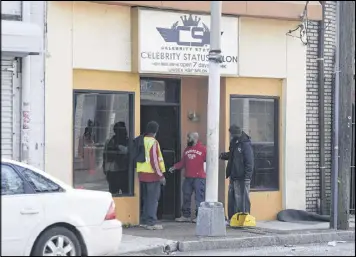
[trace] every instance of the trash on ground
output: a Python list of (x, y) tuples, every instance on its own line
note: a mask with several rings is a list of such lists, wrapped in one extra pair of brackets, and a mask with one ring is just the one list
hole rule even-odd
[(328, 242), (328, 246), (333, 246), (334, 248), (337, 244), (337, 242), (336, 241), (330, 241), (332, 242)]
[(328, 246), (335, 246), (339, 243), (346, 243), (346, 241), (330, 241), (329, 243), (328, 241)]

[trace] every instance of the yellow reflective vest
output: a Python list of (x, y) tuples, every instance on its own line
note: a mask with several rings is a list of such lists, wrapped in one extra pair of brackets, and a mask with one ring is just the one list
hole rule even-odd
[[(137, 172), (150, 173), (156, 173), (152, 167), (151, 165), (150, 158), (150, 151), (156, 141), (156, 139), (152, 137), (144, 137), (145, 158), (147, 160), (144, 162), (137, 162), (137, 164), (136, 168)], [(160, 147), (158, 143), (157, 142), (158, 152), (159, 166), (162, 173), (164, 173), (166, 171), (162, 153)]]

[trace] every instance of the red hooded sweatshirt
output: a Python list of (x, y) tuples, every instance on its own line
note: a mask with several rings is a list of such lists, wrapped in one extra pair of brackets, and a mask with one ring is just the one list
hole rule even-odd
[(185, 169), (185, 177), (190, 178), (206, 178), (206, 173), (204, 170), (204, 163), (206, 160), (206, 146), (205, 146), (199, 142), (194, 146), (188, 147), (184, 150), (183, 156), (180, 162), (176, 163), (174, 166), (175, 169)]

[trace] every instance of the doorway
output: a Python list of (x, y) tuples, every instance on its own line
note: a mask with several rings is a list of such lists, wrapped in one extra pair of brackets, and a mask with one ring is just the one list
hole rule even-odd
[(146, 124), (150, 121), (156, 121), (159, 125), (159, 130), (156, 136), (161, 148), (167, 172), (165, 173), (166, 181), (166, 186), (161, 188), (161, 196), (159, 202), (157, 213), (158, 220), (172, 220), (180, 216), (180, 191), (181, 175), (178, 170), (172, 174), (168, 173), (168, 169), (173, 166), (176, 162), (180, 160), (180, 107), (179, 103), (180, 97), (180, 81), (172, 79), (161, 79), (141, 78), (141, 101), (140, 114), (141, 134), (145, 131)]

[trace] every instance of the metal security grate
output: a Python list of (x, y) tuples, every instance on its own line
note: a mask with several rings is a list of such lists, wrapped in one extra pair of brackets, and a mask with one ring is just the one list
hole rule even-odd
[(14, 98), (13, 85), (13, 66), (14, 60), (12, 59), (6, 60), (8, 59), (2, 59), (1, 62), (1, 151), (1, 156), (9, 159), (13, 159), (13, 144), (14, 130), (13, 132), (14, 124), (14, 114), (13, 116), (14, 111), (13, 109), (14, 103), (13, 96)]

